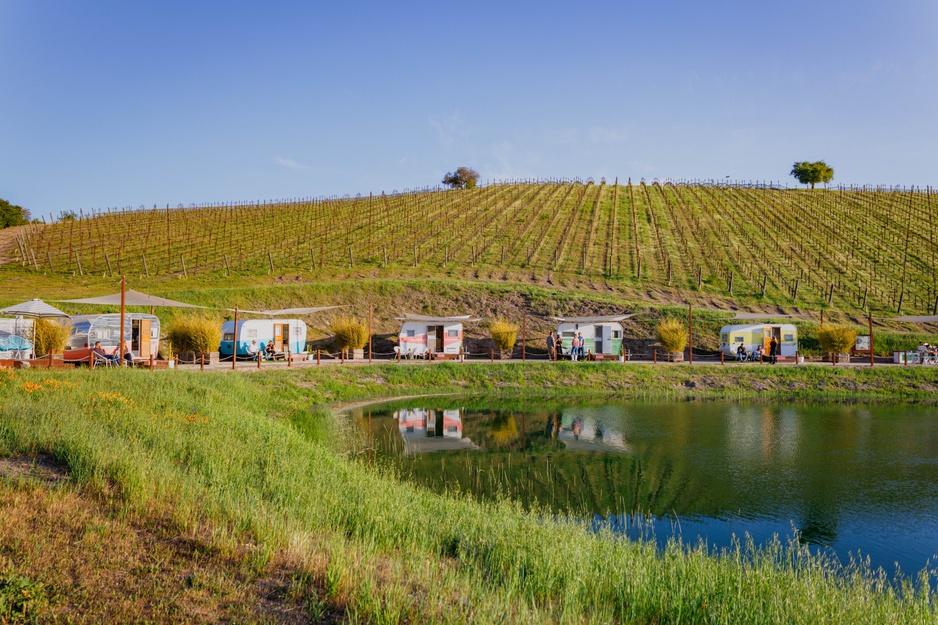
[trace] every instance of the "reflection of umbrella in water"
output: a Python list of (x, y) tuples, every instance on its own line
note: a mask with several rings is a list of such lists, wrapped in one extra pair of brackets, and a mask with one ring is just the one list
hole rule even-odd
[(33, 345), (30, 341), (23, 337), (6, 331), (0, 331), (0, 351), (22, 351), (31, 350)]

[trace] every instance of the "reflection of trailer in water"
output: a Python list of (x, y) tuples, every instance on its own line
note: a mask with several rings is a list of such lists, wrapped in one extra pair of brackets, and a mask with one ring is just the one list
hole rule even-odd
[(557, 437), (565, 446), (568, 451), (599, 451), (623, 453), (631, 451), (622, 432), (610, 428), (603, 420), (565, 411), (561, 418), (561, 426)]
[(397, 421), (404, 444), (405, 454), (410, 454), (451, 450), (480, 449), (471, 440), (462, 436), (462, 425), (460, 409), (445, 410), (437, 409), (409, 408), (395, 411), (394, 416)]
[(463, 329), (463, 323), (470, 320), (470, 316), (446, 317), (436, 317), (408, 314), (403, 317), (396, 319), (403, 322), (399, 334), (399, 345), (394, 348), (404, 357), (457, 358), (462, 351), (464, 338)]
[[(99, 340), (107, 353), (116, 353), (120, 339), (120, 313), (104, 314), (75, 316), (71, 318), (72, 330), (63, 356), (64, 360), (86, 361), (95, 343)], [(125, 313), (123, 333), (124, 339), (129, 345), (129, 350), (135, 358), (156, 358), (159, 346), (160, 326), (159, 319), (154, 315), (139, 313)]]

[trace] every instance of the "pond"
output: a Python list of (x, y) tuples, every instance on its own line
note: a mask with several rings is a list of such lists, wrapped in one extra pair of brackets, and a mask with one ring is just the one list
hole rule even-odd
[(403, 476), (436, 491), (467, 493), (479, 498), (510, 496), (529, 509), (586, 519), (632, 536), (644, 536), (662, 542), (675, 533), (691, 544), (702, 538), (712, 546), (724, 546), (747, 533), (759, 544), (778, 534), (783, 540), (797, 532), (799, 540), (831, 551), (844, 563), (857, 554), (889, 573), (915, 574), (938, 554), (938, 409), (933, 407), (824, 404), (749, 404), (716, 402), (626, 403), (563, 403), (532, 400), (505, 402), (475, 398), (416, 399), (355, 410), (349, 415), (361, 434), (359, 456), (369, 462), (393, 464)]

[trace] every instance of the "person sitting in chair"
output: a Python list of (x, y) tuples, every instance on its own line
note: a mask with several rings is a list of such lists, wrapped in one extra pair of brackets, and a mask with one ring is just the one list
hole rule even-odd
[(119, 365), (119, 358), (116, 353), (108, 354), (103, 348), (100, 341), (96, 341), (92, 350), (96, 358), (105, 360), (107, 364)]
[(747, 360), (747, 352), (744, 344), (740, 343), (736, 351), (737, 357), (737, 361), (742, 362)]
[(247, 348), (247, 352), (252, 360), (256, 360), (261, 350), (260, 346), (258, 345), (256, 340), (252, 340), (251, 344)]
[(276, 352), (275, 347), (274, 341), (269, 341), (265, 349), (266, 356), (267, 360), (273, 360)]

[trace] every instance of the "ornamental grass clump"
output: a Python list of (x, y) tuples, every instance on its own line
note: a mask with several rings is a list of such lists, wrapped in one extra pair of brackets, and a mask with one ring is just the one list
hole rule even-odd
[(676, 319), (662, 319), (656, 327), (656, 336), (659, 343), (666, 352), (673, 353), (683, 352), (687, 344), (688, 336), (687, 329), (683, 323)]
[(503, 318), (497, 318), (490, 323), (489, 330), (491, 338), (497, 347), (503, 352), (508, 352), (512, 350), (516, 342), (519, 329), (518, 325)]
[(334, 341), (337, 348), (343, 350), (358, 350), (363, 349), (369, 338), (367, 325), (363, 322), (352, 317), (343, 316), (333, 319), (330, 325), (332, 331), (334, 335)]
[(32, 331), (32, 341), (34, 346), (33, 350), (36, 355), (45, 355), (50, 353), (50, 351), (61, 352), (65, 349), (72, 329), (71, 325), (61, 323), (47, 319), (36, 319)]
[(186, 316), (172, 318), (167, 325), (166, 336), (176, 353), (205, 353), (217, 350), (221, 341), (221, 324), (215, 319), (203, 316)]
[(827, 324), (818, 328), (817, 335), (818, 341), (822, 349), (826, 353), (838, 353), (836, 354), (848, 353), (854, 347), (857, 334), (857, 330), (853, 327), (845, 325)]

